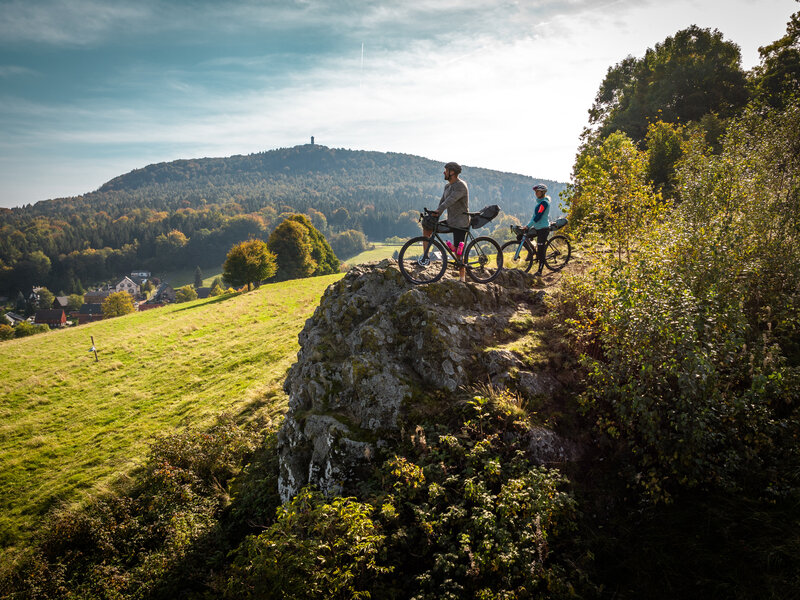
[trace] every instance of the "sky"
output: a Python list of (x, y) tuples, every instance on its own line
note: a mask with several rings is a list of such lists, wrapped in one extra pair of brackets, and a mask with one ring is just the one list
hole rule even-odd
[(741, 47), (743, 69), (759, 63), (758, 48), (784, 36), (790, 15), (800, 9), (796, 0), (410, 0), (387, 2), (357, 0), (0, 0), (0, 208), (92, 192), (114, 177), (149, 164), (180, 159), (246, 154), (307, 143), (311, 140), (328, 147), (408, 153), (442, 161), (568, 182), (587, 112), (608, 69), (629, 55), (637, 56), (691, 24), (716, 29)]

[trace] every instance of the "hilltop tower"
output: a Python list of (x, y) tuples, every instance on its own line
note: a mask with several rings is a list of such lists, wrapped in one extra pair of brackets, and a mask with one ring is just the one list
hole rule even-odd
[(314, 136), (311, 136), (311, 145), (314, 145)]

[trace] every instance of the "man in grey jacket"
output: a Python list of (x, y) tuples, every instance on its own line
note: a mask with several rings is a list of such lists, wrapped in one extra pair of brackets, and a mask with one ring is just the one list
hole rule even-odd
[[(454, 247), (456, 248), (465, 240), (466, 232), (469, 227), (470, 217), (466, 214), (469, 210), (469, 194), (467, 184), (458, 177), (462, 170), (460, 165), (454, 162), (449, 162), (444, 167), (444, 179), (449, 182), (445, 185), (443, 194), (437, 209), (431, 213), (435, 217), (441, 215), (443, 211), (447, 209), (447, 219), (438, 223), (452, 229)], [(423, 221), (423, 235), (429, 237), (433, 232), (434, 223)], [(459, 271), (460, 280), (465, 282), (465, 270), (462, 266)]]

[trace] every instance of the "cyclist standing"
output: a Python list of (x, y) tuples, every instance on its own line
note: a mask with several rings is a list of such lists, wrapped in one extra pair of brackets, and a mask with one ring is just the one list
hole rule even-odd
[[(430, 220), (422, 219), (423, 235), (427, 237), (431, 236), (437, 224), (436, 218), (441, 215), (444, 210), (448, 211), (447, 219), (438, 222), (452, 228), (454, 247), (458, 248), (459, 244), (464, 242), (467, 230), (470, 223), (470, 217), (466, 214), (469, 210), (469, 193), (467, 184), (458, 177), (462, 170), (460, 164), (453, 162), (448, 162), (444, 167), (444, 179), (448, 182), (445, 186), (443, 194), (437, 209), (429, 214), (433, 216)], [(460, 280), (465, 282), (465, 268), (461, 267), (459, 271)]]
[(538, 269), (536, 275), (541, 277), (545, 260), (545, 249), (550, 230), (549, 214), (550, 210), (550, 199), (546, 194), (547, 190), (547, 186), (541, 183), (533, 186), (533, 191), (535, 192), (536, 202), (533, 215), (525, 229), (530, 230), (532, 226), (536, 233), (537, 245), (537, 255)]

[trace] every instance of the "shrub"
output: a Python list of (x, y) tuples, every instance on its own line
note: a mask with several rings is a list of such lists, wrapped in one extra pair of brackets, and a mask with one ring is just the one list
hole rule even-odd
[(46, 324), (32, 324), (27, 321), (23, 321), (14, 326), (14, 333), (15, 337), (20, 338), (42, 333), (49, 331), (49, 326)]
[[(83, 508), (55, 510), (47, 516), (31, 550), (21, 558), (16, 568), (1, 574), (0, 589), (12, 591), (11, 597), (62, 598), (121, 598), (174, 597), (203, 589), (210, 584), (208, 573), (214, 570), (243, 535), (239, 514), (232, 520), (234, 528), (222, 525), (230, 506), (233, 479), (241, 474), (244, 465), (264, 439), (265, 434), (257, 427), (242, 428), (226, 417), (221, 417), (218, 423), (207, 431), (190, 430), (160, 437), (152, 444), (150, 454), (141, 472), (128, 492), (96, 499)], [(275, 485), (277, 474), (262, 473), (258, 484), (263, 486), (264, 476)], [(274, 428), (266, 434), (273, 441), (269, 446), (274, 452)], [(272, 506), (261, 510), (273, 510), (277, 500), (272, 500)], [(251, 515), (257, 519), (261, 515), (255, 510)]]
[(375, 576), (390, 570), (377, 564), (377, 558), (383, 544), (383, 538), (371, 517), (373, 507), (351, 498), (335, 498), (328, 502), (317, 492), (304, 488), (291, 502), (278, 508), (277, 521), (261, 535), (249, 539), (240, 550), (228, 585), (226, 598), (347, 598), (370, 597), (368, 590)]
[(181, 287), (176, 290), (176, 303), (182, 303), (191, 301), (196, 300), (198, 296), (195, 288), (191, 285), (186, 285)]
[(630, 483), (639, 487), (653, 500), (668, 500), (681, 489), (696, 488), (746, 492), (769, 497), (796, 493), (800, 487), (794, 465), (798, 459), (800, 356), (800, 251), (796, 232), (800, 231), (800, 191), (795, 183), (800, 175), (800, 106), (766, 116), (752, 112), (729, 126), (720, 155), (710, 153), (701, 138), (688, 143), (678, 169), (681, 204), (673, 213), (669, 225), (641, 232), (636, 259), (616, 269), (596, 268), (566, 285), (562, 313), (568, 320), (574, 345), (584, 354), (589, 383), (581, 401), (586, 412), (594, 418), (601, 437), (625, 454), (621, 463)]

